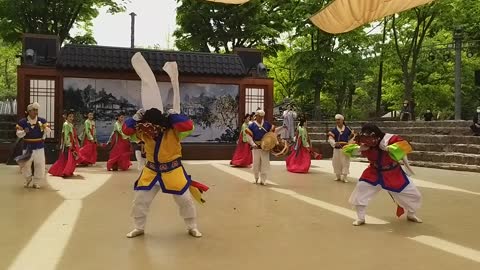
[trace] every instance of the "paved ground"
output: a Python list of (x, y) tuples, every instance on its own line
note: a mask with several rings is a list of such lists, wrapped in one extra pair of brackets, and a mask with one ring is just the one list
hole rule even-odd
[(16, 166), (0, 166), (0, 198), (1, 208), (0, 269), (17, 270), (41, 270), (168, 269), (194, 270), (239, 269), (422, 269), (480, 269), (480, 218), (478, 214), (480, 207), (480, 174), (419, 168), (414, 179), (424, 196), (424, 205), (418, 215), (425, 220), (423, 224), (413, 224), (394, 216), (395, 207), (387, 193), (381, 193), (372, 201), (366, 226), (353, 227), (351, 223), (355, 215), (347, 200), (365, 163), (352, 163), (352, 181), (346, 184), (333, 181), (329, 161), (315, 161), (310, 174), (302, 175), (287, 173), (282, 162), (274, 162), (271, 184), (265, 187), (251, 184), (251, 170), (230, 168), (225, 161), (186, 161), (187, 171), (196, 179), (209, 185), (211, 189), (206, 195), (207, 205), (199, 207), (199, 226), (205, 237), (198, 239), (191, 238), (186, 233), (173, 201), (168, 195), (160, 194), (153, 203), (146, 236), (128, 240), (124, 235), (132, 228), (129, 214), (132, 197), (131, 187), (138, 174), (136, 170), (125, 172), (106, 172), (102, 164), (88, 168), (79, 168), (76, 179), (47, 178), (49, 186), (41, 190), (22, 189), (22, 179)]

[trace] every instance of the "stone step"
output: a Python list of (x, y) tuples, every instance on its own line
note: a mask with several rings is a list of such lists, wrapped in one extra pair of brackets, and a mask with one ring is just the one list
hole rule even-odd
[(0, 122), (4, 122), (2, 121), (9, 122), (16, 122), (17, 120), (17, 115), (2, 115), (4, 114), (0, 115)]
[(16, 125), (16, 124), (17, 123), (13, 122), (0, 121), (0, 130), (14, 130)]
[[(410, 142), (415, 143), (440, 144), (446, 145), (447, 144), (467, 144), (480, 145), (480, 136), (473, 136), (451, 135), (434, 135), (428, 134), (430, 135), (420, 134), (398, 134)], [(309, 133), (310, 139), (317, 141), (325, 141), (327, 137), (325, 133)]]
[(480, 136), (472, 136), (450, 135), (434, 135), (412, 134), (403, 134), (402, 137), (410, 142), (420, 143), (441, 144), (469, 144), (480, 145)]
[(478, 165), (469, 165), (453, 163), (446, 163), (430, 162), (418, 161), (415, 161), (411, 162), (411, 165), (421, 167), (433, 168), (450, 170), (465, 171), (476, 172), (480, 172), (480, 166)]
[[(480, 172), (480, 165), (470, 165), (455, 163), (445, 163), (435, 162), (421, 161), (409, 160), (410, 165), (420, 167), (434, 168), (441, 169), (452, 170), (461, 171)], [(365, 158), (356, 158), (351, 160), (354, 161), (368, 163), (368, 160)], [(415, 170), (414, 167), (413, 170)]]
[[(468, 128), (472, 123), (472, 121), (465, 121), (460, 121), (389, 121), (375, 122), (380, 128), (385, 127), (383, 128), (390, 127), (464, 127)], [(327, 126), (332, 129), (335, 125), (335, 121), (308, 121), (308, 127), (323, 127)], [(369, 121), (346, 121), (347, 125), (353, 127), (360, 127)], [(281, 126), (281, 122), (276, 124)]]
[[(382, 131), (387, 133), (400, 134), (420, 134), (443, 135), (463, 135), (468, 136), (472, 135), (472, 130), (468, 127), (409, 127), (381, 127)], [(324, 127), (313, 127), (309, 126), (308, 129), (310, 133), (326, 133), (327, 129)], [(350, 126), (350, 128), (356, 131), (360, 131), (362, 127), (358, 126)]]
[(418, 151), (439, 152), (453, 152), (473, 154), (479, 154), (480, 156), (480, 145), (472, 144), (443, 144), (427, 143), (423, 143), (411, 142), (412, 148), (413, 146), (414, 151)]
[(9, 139), (13, 138), (16, 139), (16, 133), (15, 129), (9, 129), (7, 130), (0, 130), (0, 138), (3, 139)]
[(453, 163), (467, 165), (480, 165), (480, 154), (470, 154), (454, 152), (439, 152), (419, 151), (415, 151), (408, 155), (409, 160), (416, 161), (426, 162), (443, 163)]

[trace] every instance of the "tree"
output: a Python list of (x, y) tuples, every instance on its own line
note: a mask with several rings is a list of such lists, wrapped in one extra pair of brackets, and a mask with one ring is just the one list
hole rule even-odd
[[(414, 84), (417, 73), (417, 66), (424, 40), (439, 12), (439, 5), (435, 2), (422, 7), (416, 8), (399, 16), (399, 18), (395, 15), (392, 16), (392, 30), (395, 49), (403, 72), (404, 94), (404, 99), (409, 101), (412, 106), (412, 113), (414, 113)], [(402, 31), (401, 35), (398, 33)]]
[[(125, 10), (125, 5), (126, 0), (0, 0), (0, 36), (6, 41), (14, 43), (19, 41), (22, 33), (31, 33), (57, 35), (62, 43), (65, 41), (85, 43), (92, 43), (93, 39), (91, 32), (92, 20), (99, 15), (98, 8), (107, 7), (109, 13), (116, 13)], [(86, 33), (79, 37), (74, 37), (70, 36), (70, 30), (75, 26), (84, 29)]]
[(177, 23), (178, 27), (174, 32), (176, 47), (181, 50), (189, 50), (207, 52), (214, 52), (218, 53), (222, 52), (229, 53), (236, 47), (264, 47), (267, 53), (271, 53), (283, 47), (279, 40), (280, 35), (288, 29), (287, 17), (287, 13), (292, 4), (289, 0), (252, 0), (242, 5), (228, 5), (211, 2), (192, 0), (177, 0), (180, 5), (177, 9)]
[(0, 100), (10, 99), (14, 99), (16, 96), (16, 88), (17, 83), (16, 76), (16, 69), (18, 62), (16, 56), (20, 50), (19, 45), (12, 45), (3, 43), (0, 39)]

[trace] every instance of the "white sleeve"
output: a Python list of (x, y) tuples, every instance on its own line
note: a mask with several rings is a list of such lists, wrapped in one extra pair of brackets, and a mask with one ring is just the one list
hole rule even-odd
[(256, 144), (254, 142), (252, 137), (248, 134), (247, 133), (247, 137), (248, 143), (252, 146), (256, 146)]
[(23, 138), (26, 134), (27, 133), (23, 130), (17, 130), (16, 132), (16, 136), (19, 138)]
[(328, 141), (332, 147), (335, 147), (335, 142), (334, 137), (333, 139), (330, 135)]

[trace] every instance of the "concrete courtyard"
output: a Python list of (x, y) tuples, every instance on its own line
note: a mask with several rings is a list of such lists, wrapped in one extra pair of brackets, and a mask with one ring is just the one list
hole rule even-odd
[(390, 269), (480, 269), (480, 174), (476, 173), (420, 168), (414, 168), (416, 173), (413, 180), (424, 196), (424, 204), (418, 215), (424, 220), (424, 224), (414, 224), (395, 217), (396, 206), (386, 192), (379, 193), (368, 209), (367, 225), (359, 227), (351, 226), (355, 213), (347, 201), (366, 163), (352, 163), (349, 183), (334, 182), (329, 160), (314, 161), (309, 174), (294, 174), (287, 172), (283, 162), (272, 162), (271, 182), (266, 186), (252, 184), (253, 176), (250, 169), (231, 168), (226, 161), (185, 161), (186, 170), (194, 179), (206, 184), (211, 188), (205, 195), (207, 202), (204, 206), (197, 205), (199, 214), (199, 228), (205, 237), (198, 239), (188, 236), (171, 196), (159, 193), (152, 206), (145, 236), (127, 240), (125, 234), (133, 227), (129, 215), (133, 195), (132, 186), (138, 175), (136, 168), (126, 172), (107, 172), (104, 164), (77, 169), (77, 176), (71, 179), (49, 177), (41, 190), (23, 189), (23, 179), (16, 166), (0, 165), (0, 198), (1, 206), (0, 270), (101, 270), (108, 269), (123, 270), (178, 269), (182, 270), (309, 269)]

